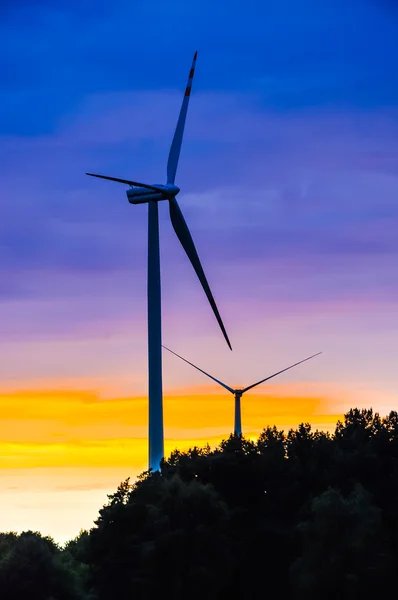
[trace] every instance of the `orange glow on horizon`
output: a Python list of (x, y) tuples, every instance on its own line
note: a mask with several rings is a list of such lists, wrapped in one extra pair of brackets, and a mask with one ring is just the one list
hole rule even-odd
[[(13, 468), (121, 466), (144, 469), (147, 461), (147, 397), (102, 399), (101, 394), (90, 391), (68, 390), (25, 390), (0, 394), (0, 408), (2, 416), (0, 423), (0, 470)], [(167, 457), (174, 448), (185, 449), (193, 446), (216, 445), (228, 436), (233, 428), (234, 401), (232, 394), (215, 391), (213, 387), (203, 387), (166, 394), (164, 400), (165, 436), (165, 453)], [(316, 428), (333, 430), (337, 419), (341, 417), (341, 411), (336, 411), (331, 400), (317, 395), (283, 395), (289, 386), (273, 386), (272, 393), (260, 394), (249, 393), (243, 397), (242, 406), (243, 429), (247, 437), (256, 438), (263, 428), (271, 424), (285, 430), (304, 422), (310, 422)]]
[[(91, 528), (100, 508), (120, 482), (130, 477), (132, 481), (147, 468), (147, 421), (148, 403), (146, 397), (111, 397), (109, 386), (96, 390), (83, 389), (82, 381), (47, 382), (41, 386), (0, 393), (0, 480), (1, 484), (0, 507), (0, 531), (35, 529), (53, 537), (61, 544), (77, 535), (81, 528)], [(249, 392), (242, 398), (242, 419), (244, 435), (254, 441), (265, 426), (274, 424), (280, 429), (296, 428), (301, 422), (310, 422), (314, 429), (334, 431), (336, 422), (348, 408), (357, 404), (353, 390), (330, 383), (276, 383), (265, 386), (264, 393)], [(185, 450), (196, 445), (203, 448), (208, 442), (212, 448), (228, 437), (233, 428), (234, 397), (214, 384), (167, 390), (164, 397), (165, 451), (166, 457), (175, 449)], [(359, 406), (366, 400), (361, 390)]]

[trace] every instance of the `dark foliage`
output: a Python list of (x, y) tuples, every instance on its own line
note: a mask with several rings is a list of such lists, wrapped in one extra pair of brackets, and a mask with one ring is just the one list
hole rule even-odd
[(42, 536), (36, 532), (27, 531), (19, 535), (12, 533), (0, 533), (0, 596), (2, 600), (77, 600), (83, 598), (79, 585), (78, 577), (70, 564), (66, 563), (64, 555), (51, 538)]
[(308, 423), (286, 433), (270, 427), (264, 430), (256, 443), (233, 435), (215, 450), (194, 448), (186, 452), (175, 451), (163, 463), (160, 473), (143, 473), (133, 485), (128, 479), (111, 495), (90, 532), (83, 532), (61, 550), (48, 538), (29, 532), (18, 536), (12, 533), (0, 534), (0, 587), (2, 600), (65, 600), (149, 600), (165, 596), (178, 600), (186, 599), (229, 600), (282, 594), (293, 599), (372, 599), (389, 595), (394, 586), (398, 547), (398, 414), (394, 411), (384, 419), (371, 410), (354, 409), (345, 415), (344, 422), (338, 422), (334, 435), (311, 430)]

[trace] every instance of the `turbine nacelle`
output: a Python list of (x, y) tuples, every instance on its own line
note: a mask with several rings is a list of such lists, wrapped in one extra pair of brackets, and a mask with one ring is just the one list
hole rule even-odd
[(151, 188), (136, 186), (132, 186), (126, 192), (128, 200), (131, 204), (140, 204), (147, 203), (151, 201), (156, 201), (169, 200), (175, 197), (179, 193), (180, 189), (179, 187), (173, 184), (154, 184)]

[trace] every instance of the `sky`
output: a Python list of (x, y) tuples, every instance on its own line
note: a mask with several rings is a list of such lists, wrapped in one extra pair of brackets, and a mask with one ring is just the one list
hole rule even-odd
[[(329, 430), (350, 406), (371, 407), (384, 414), (398, 406), (397, 351), (398, 152), (397, 5), (391, 0), (278, 2), (201, 0), (83, 2), (4, 0), (0, 6), (0, 419), (0, 531), (37, 529), (63, 543), (91, 525), (106, 498), (125, 477), (134, 478), (147, 467), (147, 396), (146, 285), (147, 207), (128, 204), (123, 185), (85, 177), (87, 171), (154, 183), (165, 183), (167, 156), (194, 51), (199, 53), (176, 184), (181, 188), (179, 199), (234, 350), (228, 349), (201, 288), (170, 225), (166, 203), (160, 203), (163, 343), (231, 386), (245, 386), (317, 352), (324, 353), (245, 395), (242, 402), (243, 431), (253, 439), (270, 423), (287, 430), (305, 421)], [(166, 451), (217, 442), (229, 435), (233, 425), (233, 397), (169, 353), (163, 364)]]

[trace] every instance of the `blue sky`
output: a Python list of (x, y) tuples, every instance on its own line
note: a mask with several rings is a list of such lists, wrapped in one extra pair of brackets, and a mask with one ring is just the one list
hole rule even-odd
[(4, 133), (29, 135), (52, 132), (63, 113), (75, 110), (84, 95), (95, 92), (181, 88), (181, 73), (185, 71), (191, 54), (197, 47), (200, 52), (201, 90), (255, 92), (267, 107), (278, 111), (353, 107), (365, 110), (377, 106), (393, 107), (398, 85), (394, 73), (398, 53), (396, 41), (396, 10), (386, 2), (310, 2), (229, 2), (227, 9), (224, 3), (205, 0), (199, 3), (185, 2), (111, 2), (106, 9), (96, 2), (3, 2), (1, 8), (2, 72), (0, 128)]
[[(398, 150), (396, 9), (391, 2), (236, 2), (204, 2), (114, 2), (105, 6), (92, 2), (2, 2), (0, 37), (3, 76), (0, 91), (0, 170), (2, 193), (0, 232), (3, 314), (0, 331), (23, 342), (25, 336), (68, 335), (90, 323), (101, 331), (113, 313), (125, 319), (136, 299), (137, 319), (144, 319), (146, 219), (145, 210), (134, 210), (126, 204), (123, 187), (86, 178), (84, 172), (91, 171), (162, 182), (168, 149), (193, 52), (198, 48), (199, 56), (178, 178), (182, 205), (221, 309), (233, 323), (237, 308), (250, 300), (260, 308), (264, 303), (348, 302), (355, 304), (396, 302), (397, 154)], [(167, 211), (161, 208), (165, 311), (190, 295), (210, 331), (213, 325), (200, 291), (169, 228)], [(247, 282), (236, 291), (235, 281)], [(180, 267), (181, 279), (172, 278)]]

